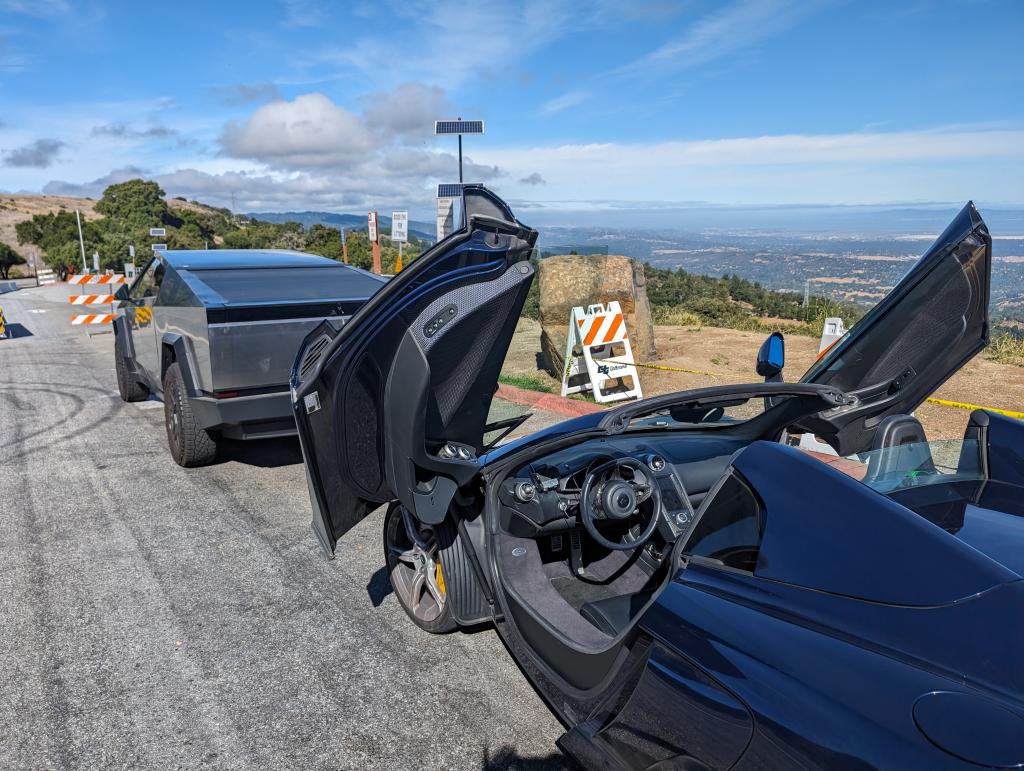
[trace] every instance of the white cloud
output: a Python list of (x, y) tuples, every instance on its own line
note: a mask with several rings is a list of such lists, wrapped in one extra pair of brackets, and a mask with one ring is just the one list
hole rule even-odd
[(290, 27), (315, 27), (323, 21), (325, 14), (325, 10), (322, 4), (316, 0), (283, 0), (285, 15), (284, 25)]
[(542, 114), (553, 114), (575, 106), (583, 102), (590, 94), (585, 91), (571, 91), (546, 102), (541, 108)]
[(0, 0), (0, 13), (21, 14), (40, 17), (64, 15), (71, 12), (72, 8), (69, 2), (65, 0)]
[(452, 107), (442, 88), (407, 81), (390, 92), (370, 94), (362, 99), (366, 124), (372, 130), (383, 133), (387, 137), (396, 137), (401, 141), (409, 143), (427, 139), (432, 134), (434, 121), (451, 116)]
[[(544, 168), (545, 191), (555, 200), (713, 201), (723, 203), (875, 203), (920, 200), (955, 200), (975, 196), (1010, 202), (1024, 202), (1024, 130), (956, 127), (922, 131), (763, 136), (742, 138), (631, 144), (608, 143), (490, 149), (486, 158), (515, 177), (537, 168)], [(508, 193), (536, 198), (536, 190), (512, 185)]]
[[(764, 40), (787, 30), (809, 14), (820, 10), (824, 3), (797, 3), (793, 0), (738, 0), (698, 19), (681, 34), (635, 60), (595, 75), (588, 79), (589, 90), (573, 90), (548, 101), (540, 111), (545, 114), (552, 114), (580, 104), (590, 96), (590, 92), (609, 89), (629, 78), (664, 78), (667, 72), (676, 73), (695, 68), (713, 61), (734, 56)], [(676, 82), (672, 87), (677, 91), (681, 86)]]
[(11, 150), (4, 154), (3, 165), (15, 168), (32, 168), (43, 169), (52, 165), (61, 151), (65, 146), (65, 142), (54, 139), (38, 139), (28, 144)]
[(676, 71), (691, 68), (728, 56), (788, 29), (814, 9), (812, 4), (798, 4), (790, 0), (741, 0), (700, 19), (681, 35), (634, 61), (613, 70), (610, 74), (619, 75), (643, 73), (647, 75), (669, 69)]
[[(328, 67), (342, 68), (333, 77), (349, 77), (354, 70), (374, 82), (389, 87), (410, 80), (443, 85), (452, 91), (472, 79), (507, 76), (509, 68), (529, 60), (531, 54), (579, 27), (584, 16), (577, 5), (564, 0), (524, 0), (509, 2), (446, 0), (421, 4), (396, 0), (390, 3), (382, 2), (374, 5), (373, 26), (382, 31), (358, 37), (353, 41), (316, 52), (305, 61), (307, 65), (318, 70)], [(397, 29), (378, 21), (393, 14), (413, 23)]]
[(351, 163), (375, 149), (375, 141), (366, 125), (359, 117), (339, 106), (322, 94), (314, 93), (296, 97), (293, 101), (276, 101), (259, 107), (245, 123), (231, 122), (226, 126), (221, 141), (225, 151), (234, 157), (254, 159), (282, 168), (321, 168)]

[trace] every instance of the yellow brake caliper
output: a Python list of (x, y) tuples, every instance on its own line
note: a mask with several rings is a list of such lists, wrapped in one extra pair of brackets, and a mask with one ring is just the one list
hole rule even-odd
[(435, 564), (435, 581), (443, 597), (446, 594), (446, 590), (441, 566), (440, 559)]

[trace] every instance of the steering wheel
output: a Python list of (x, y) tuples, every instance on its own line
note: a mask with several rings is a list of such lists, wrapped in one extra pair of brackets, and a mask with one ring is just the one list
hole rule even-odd
[[(631, 458), (619, 458), (604, 463), (591, 470), (583, 483), (580, 495), (580, 511), (584, 526), (591, 538), (606, 548), (618, 551), (632, 550), (642, 546), (652, 535), (657, 525), (661, 510), (661, 494), (649, 471), (643, 463)], [(625, 520), (637, 513), (639, 505), (649, 500), (653, 503), (647, 526), (636, 539), (625, 542), (613, 542), (600, 533), (594, 523), (599, 520)], [(630, 471), (628, 480), (622, 473), (626, 468)]]

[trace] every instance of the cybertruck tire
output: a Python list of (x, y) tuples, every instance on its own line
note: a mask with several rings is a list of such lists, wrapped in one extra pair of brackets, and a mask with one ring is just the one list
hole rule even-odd
[(164, 415), (169, 447), (175, 462), (184, 467), (196, 467), (210, 464), (216, 459), (217, 447), (215, 439), (210, 433), (199, 426), (195, 416), (177, 363), (172, 363), (166, 373), (164, 380)]
[(147, 399), (150, 391), (137, 381), (127, 368), (122, 343), (120, 337), (115, 337), (114, 348), (116, 376), (119, 395), (124, 402), (138, 402)]

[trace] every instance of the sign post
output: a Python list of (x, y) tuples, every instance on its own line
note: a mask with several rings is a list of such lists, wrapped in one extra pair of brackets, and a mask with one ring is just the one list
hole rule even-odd
[(345, 264), (349, 264), (349, 259), (348, 254), (346, 234), (346, 229), (343, 225), (341, 228), (341, 239), (343, 262)]
[(378, 229), (378, 216), (376, 211), (372, 211), (368, 213), (368, 231), (372, 252), (372, 272), (378, 275), (381, 275), (381, 256)]
[(392, 211), (392, 222), (391, 235), (392, 241), (398, 242), (398, 255), (395, 266), (395, 273), (401, 272), (404, 266), (402, 257), (403, 245), (408, 239), (408, 211)]

